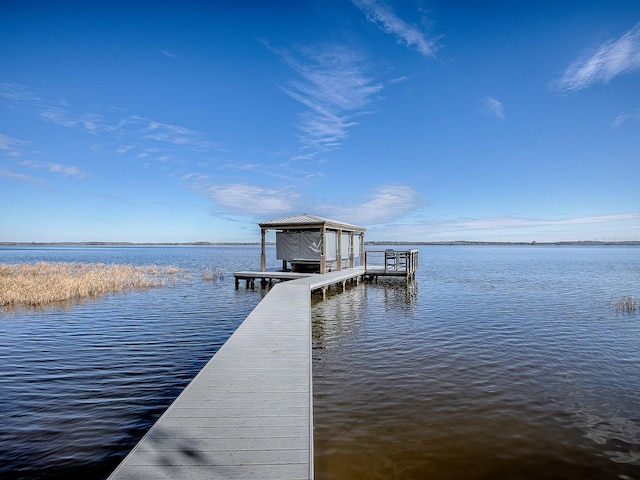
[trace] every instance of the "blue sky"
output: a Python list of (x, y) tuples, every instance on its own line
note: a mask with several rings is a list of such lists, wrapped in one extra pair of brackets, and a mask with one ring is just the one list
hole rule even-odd
[(177, 2), (41, 2), (6, 0), (0, 6), (0, 241), (122, 241), (139, 242), (260, 241), (258, 222), (306, 212), (366, 226), (368, 240), (442, 241), (454, 240), (503, 241), (640, 240), (640, 1), (572, 1), (340, 0)]

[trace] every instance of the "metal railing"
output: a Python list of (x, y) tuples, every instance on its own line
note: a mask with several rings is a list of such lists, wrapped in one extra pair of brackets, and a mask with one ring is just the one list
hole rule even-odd
[(410, 276), (414, 275), (418, 267), (418, 250), (401, 250), (388, 249), (384, 250), (368, 250), (364, 252), (365, 273), (380, 275), (399, 275)]

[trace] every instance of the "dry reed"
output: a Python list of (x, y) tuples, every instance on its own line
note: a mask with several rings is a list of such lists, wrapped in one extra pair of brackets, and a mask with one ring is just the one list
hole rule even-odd
[(640, 302), (639, 300), (631, 296), (627, 296), (615, 300), (614, 305), (615, 311), (618, 312), (633, 313), (638, 309)]
[(203, 271), (201, 276), (203, 281), (213, 282), (219, 280), (223, 280), (224, 278), (224, 270), (222, 269), (205, 269), (207, 270)]
[(175, 277), (179, 270), (175, 267), (121, 265), (96, 263), (91, 264), (63, 262), (57, 263), (39, 262), (34, 264), (0, 264), (0, 307), (10, 307), (22, 305), (29, 306), (40, 306), (52, 303), (68, 301), (135, 289), (150, 288), (165, 285), (168, 280)]

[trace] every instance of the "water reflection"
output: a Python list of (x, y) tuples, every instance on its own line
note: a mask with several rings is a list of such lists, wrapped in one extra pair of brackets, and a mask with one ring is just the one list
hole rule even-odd
[[(605, 298), (607, 289), (628, 288), (637, 278), (628, 267), (629, 256), (624, 253), (609, 263), (607, 272), (594, 281), (594, 266), (583, 251), (550, 251), (543, 257), (540, 250), (474, 250), (434, 258), (419, 272), (420, 296), (405, 293), (396, 286), (368, 284), (360, 297), (344, 297), (345, 303), (358, 302), (358, 309), (334, 305), (331, 299), (314, 307), (314, 389), (315, 461), (317, 479), (475, 479), (640, 478), (640, 436), (638, 432), (640, 349), (640, 323), (621, 318), (592, 299)], [(602, 267), (602, 257), (595, 255), (592, 260)]]
[(327, 295), (323, 300), (321, 296), (312, 296), (313, 302), (314, 319), (312, 327), (313, 350), (329, 348), (338, 339), (343, 342), (349, 342), (349, 339), (354, 339), (363, 319), (359, 313), (366, 302), (367, 290), (362, 284), (356, 287), (348, 288), (338, 295), (334, 294)]
[(396, 308), (405, 309), (408, 307), (413, 308), (417, 305), (418, 291), (418, 281), (412, 280), (407, 282), (403, 279), (389, 278), (381, 278), (370, 284), (368, 284), (371, 290), (381, 289), (383, 293), (382, 297), (385, 308), (391, 309)]

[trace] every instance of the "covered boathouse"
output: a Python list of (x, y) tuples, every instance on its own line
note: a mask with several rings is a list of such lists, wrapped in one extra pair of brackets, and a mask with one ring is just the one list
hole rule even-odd
[(260, 272), (266, 272), (266, 257), (265, 253), (266, 235), (269, 230), (276, 230), (276, 258), (282, 261), (282, 270), (286, 271), (324, 274), (328, 272), (353, 267), (364, 264), (364, 233), (367, 228), (309, 214), (304, 214), (296, 216), (283, 218), (270, 221), (259, 223), (261, 230), (261, 245)]

